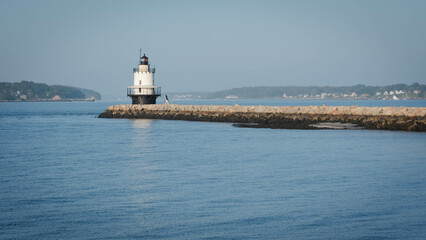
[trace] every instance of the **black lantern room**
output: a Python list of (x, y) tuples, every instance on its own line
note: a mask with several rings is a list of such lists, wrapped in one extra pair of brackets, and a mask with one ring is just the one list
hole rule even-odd
[(140, 59), (140, 64), (143, 65), (148, 65), (148, 57), (145, 56), (145, 53)]

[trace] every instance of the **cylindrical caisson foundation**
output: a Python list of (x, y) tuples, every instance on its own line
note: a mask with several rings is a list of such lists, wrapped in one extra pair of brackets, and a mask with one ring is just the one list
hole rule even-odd
[(131, 95), (132, 100), (132, 104), (156, 104), (156, 98), (159, 96), (157, 95)]

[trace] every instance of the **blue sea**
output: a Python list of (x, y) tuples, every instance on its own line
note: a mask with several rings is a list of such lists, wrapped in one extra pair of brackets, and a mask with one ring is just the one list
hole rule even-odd
[[(98, 115), (111, 105), (126, 103), (130, 101), (100, 101), (96, 102), (54, 102), (0, 103), (0, 239), (376, 239), (426, 239), (426, 133), (416, 132), (364, 130), (299, 130), (244, 128), (233, 127), (231, 123), (218, 123), (160, 120), (98, 119)], [(281, 106), (312, 105), (405, 106), (426, 106), (426, 100), (399, 101), (349, 100), (242, 100), (232, 101), (210, 100), (174, 101), (179, 104), (273, 105)]]

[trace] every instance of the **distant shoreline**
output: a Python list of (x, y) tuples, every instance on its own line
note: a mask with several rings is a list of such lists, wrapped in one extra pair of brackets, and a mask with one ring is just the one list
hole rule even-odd
[(409, 85), (405, 84), (396, 84), (384, 86), (368, 86), (360, 84), (352, 86), (272, 86), (239, 87), (230, 89), (211, 92), (171, 92), (168, 94), (170, 99), (186, 99), (190, 98), (195, 99), (263, 99), (335, 99), (382, 99), (391, 100), (426, 99), (426, 85), (417, 83)]
[[(422, 100), (426, 100), (426, 98), (410, 98), (394, 100), (394, 99), (369, 98), (295, 98), (297, 97), (291, 98), (284, 98), (280, 97), (272, 98), (231, 98), (233, 99), (225, 98), (175, 98), (169, 97), (172, 101), (194, 100), (224, 100), (228, 101), (249, 100), (336, 100), (340, 101), (344, 100), (353, 101), (361, 100), (361, 101), (365, 100), (386, 101), (397, 101)], [(169, 96), (169, 94), (165, 94), (167, 95)]]
[(97, 100), (87, 99), (63, 99), (59, 100), (45, 99), (36, 99), (32, 100), (0, 100), (0, 102), (93, 102)]
[(45, 102), (56, 101), (61, 102), (72, 101), (101, 100), (101, 95), (95, 91), (87, 89), (76, 87), (65, 86), (59, 85), (49, 85), (42, 83), (36, 83), (29, 81), (23, 81), (19, 82), (0, 82), (0, 101), (5, 102)]

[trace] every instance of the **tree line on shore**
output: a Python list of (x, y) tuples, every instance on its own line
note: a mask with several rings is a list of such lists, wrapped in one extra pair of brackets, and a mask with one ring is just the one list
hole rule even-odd
[(49, 100), (78, 99), (90, 99), (88, 98), (99, 100), (101, 99), (101, 95), (98, 93), (92, 90), (66, 86), (56, 85), (49, 85), (42, 83), (36, 83), (29, 81), (22, 81), (20, 82), (0, 82), (0, 101), (26, 101)]
[(343, 99), (341, 98), (362, 99), (393, 99), (391, 97), (403, 99), (426, 99), (426, 85), (417, 83), (409, 85), (405, 84), (397, 84), (385, 86), (368, 86), (360, 84), (353, 86), (343, 86), (339, 87), (329, 86), (283, 86), (271, 87), (267, 86), (249, 87), (244, 87), (212, 92), (182, 93), (174, 93), (168, 94), (175, 99), (221, 99), (228, 98), (251, 99), (280, 98), (325, 98), (329, 99), (334, 98)]
[(426, 85), (415, 83), (411, 85), (403, 84), (398, 84), (386, 86), (371, 86), (361, 85), (336, 87), (328, 86), (321, 87), (319, 86), (310, 86), (306, 87), (298, 86), (268, 87), (264, 86), (256, 87), (251, 87), (235, 88), (206, 94), (205, 98), (225, 98), (229, 96), (234, 96), (245, 99), (266, 98), (377, 98), (390, 97), (391, 95), (404, 96), (407, 98), (418, 98), (422, 99), (426, 98)]

